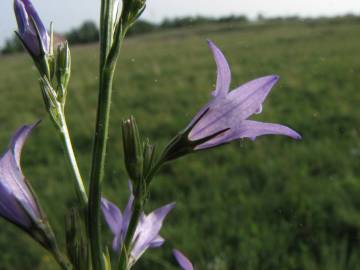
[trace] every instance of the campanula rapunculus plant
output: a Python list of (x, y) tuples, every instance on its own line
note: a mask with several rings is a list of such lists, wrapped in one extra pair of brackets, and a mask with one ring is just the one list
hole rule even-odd
[[(262, 105), (270, 91), (278, 80), (278, 76), (272, 75), (258, 78), (230, 91), (231, 74), (227, 61), (221, 51), (210, 41), (208, 43), (217, 64), (217, 77), (216, 88), (212, 93), (212, 98), (196, 115), (187, 127), (168, 143), (163, 151), (157, 152), (156, 144), (141, 135), (134, 117), (126, 118), (122, 124), (123, 157), (126, 171), (129, 179), (130, 197), (123, 214), (116, 205), (104, 198), (102, 186), (106, 181), (105, 164), (107, 153), (113, 82), (117, 62), (126, 34), (142, 13), (146, 6), (146, 0), (101, 0), (100, 18), (98, 103), (94, 133), (91, 169), (87, 188), (80, 172), (65, 115), (65, 108), (71, 72), (71, 57), (70, 48), (67, 42), (60, 44), (54, 54), (52, 35), (49, 35), (30, 0), (14, 0), (14, 8), (19, 30), (17, 34), (38, 68), (40, 74), (39, 81), (45, 107), (55, 127), (64, 148), (64, 152), (73, 176), (76, 198), (66, 214), (65, 234), (67, 256), (63, 255), (57, 246), (54, 235), (44, 213), (41, 209), (34, 193), (21, 171), (20, 162), (20, 154), (26, 139), (36, 125), (25, 125), (16, 132), (7, 151), (0, 159), (0, 215), (26, 232), (52, 253), (61, 268), (65, 270), (130, 270), (146, 250), (162, 246), (165, 239), (159, 235), (165, 219), (176, 203), (170, 203), (157, 209), (146, 215), (145, 208), (150, 196), (150, 190), (156, 174), (164, 163), (193, 152), (215, 147), (243, 138), (254, 139), (259, 136), (272, 134), (288, 136), (295, 139), (302, 138), (297, 132), (283, 125), (253, 121), (248, 118), (262, 111)], [(110, 241), (102, 238), (102, 216), (113, 234), (112, 248), (114, 252), (109, 252), (105, 244)], [(185, 270), (193, 270), (193, 264), (179, 251), (175, 249), (173, 253), (179, 266)]]
[(168, 160), (176, 158), (193, 151), (216, 147), (238, 139), (247, 138), (254, 140), (259, 136), (272, 134), (289, 136), (294, 139), (299, 139), (302, 137), (297, 132), (285, 126), (278, 124), (260, 122), (247, 119), (252, 115), (261, 113), (263, 104), (268, 94), (279, 78), (277, 75), (272, 75), (261, 77), (246, 83), (231, 91), (230, 92), (231, 74), (229, 65), (225, 57), (218, 47), (212, 42), (208, 40), (208, 45), (211, 50), (217, 66), (217, 73), (216, 88), (212, 93), (212, 98), (195, 116), (185, 130), (178, 135), (168, 147), (164, 154), (164, 159)]
[(46, 29), (37, 12), (32, 4), (29, 0), (14, 0), (14, 8), (18, 26), (18, 35), (26, 48), (31, 54), (35, 58), (40, 56), (43, 54), (47, 55), (50, 54), (50, 37)]

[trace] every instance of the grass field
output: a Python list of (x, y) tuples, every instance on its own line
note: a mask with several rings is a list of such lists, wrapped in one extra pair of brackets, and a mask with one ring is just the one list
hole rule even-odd
[[(135, 269), (177, 269), (171, 256), (171, 248), (176, 247), (184, 251), (192, 260), (198, 269), (223, 270), (227, 269), (246, 270), (301, 269), (316, 270), (360, 269), (360, 60), (360, 24), (346, 22), (334, 24), (311, 24), (295, 23), (243, 26), (235, 24), (202, 26), (157, 33), (131, 38), (125, 44), (116, 74), (104, 195), (123, 206), (127, 199), (127, 182), (122, 157), (121, 134), (121, 120), (132, 114), (136, 117), (142, 133), (162, 145), (183, 128), (197, 111), (208, 99), (215, 82), (215, 65), (206, 44), (207, 37), (218, 44), (228, 58), (232, 68), (234, 86), (263, 75), (278, 74), (281, 79), (266, 101), (263, 112), (257, 119), (285, 124), (300, 132), (304, 136), (301, 142), (282, 137), (262, 137), (253, 142), (245, 140), (213, 150), (189, 156), (163, 168), (153, 185), (148, 210), (175, 200), (178, 205), (168, 218), (161, 234), (168, 240), (162, 249), (149, 251)], [(65, 210), (74, 203), (71, 175), (64, 160), (60, 142), (50, 121), (45, 112), (37, 80), (37, 74), (28, 56), (20, 55), (0, 57), (0, 147), (5, 150), (10, 136), (18, 126), (42, 118), (43, 122), (32, 136), (24, 150), (23, 169), (38, 194), (55, 230), (64, 245), (62, 228)], [(88, 179), (97, 96), (97, 46), (72, 47), (73, 61), (73, 73), (67, 107), (67, 117), (83, 175)], [(57, 269), (51, 257), (29, 238), (1, 219), (0, 246), (0, 269)], [(108, 233), (108, 243), (112, 240)]]

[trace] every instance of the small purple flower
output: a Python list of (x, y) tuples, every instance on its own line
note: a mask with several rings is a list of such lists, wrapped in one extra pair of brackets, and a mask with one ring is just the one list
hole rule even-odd
[(34, 125), (26, 125), (17, 130), (13, 137), (9, 148), (1, 158), (0, 161), (0, 214), (2, 216), (11, 222), (26, 230), (29, 230), (33, 223), (42, 219), (41, 213), (31, 190), (23, 174), (20, 165), (20, 156), (22, 148), (27, 138), (36, 124)]
[(178, 250), (174, 249), (173, 252), (173, 254), (178, 263), (182, 269), (187, 270), (192, 270), (194, 269), (192, 264), (188, 258), (182, 253)]
[[(132, 241), (130, 254), (132, 254), (128, 265), (133, 265), (148, 248), (156, 248), (161, 246), (165, 241), (159, 234), (165, 218), (172, 209), (174, 208), (175, 204), (171, 203), (155, 210), (148, 215), (142, 214), (134, 234)], [(125, 238), (132, 212), (132, 207), (134, 198), (132, 193), (123, 214), (121, 212), (117, 206), (104, 198), (102, 198), (101, 205), (102, 211), (106, 221), (110, 229), (114, 235), (112, 246), (114, 251), (118, 252), (120, 249)]]
[(228, 63), (220, 49), (212, 42), (208, 40), (208, 44), (214, 56), (217, 67), (217, 77), (216, 88), (212, 93), (213, 98), (202, 108), (192, 120), (183, 133), (177, 136), (166, 149), (165, 154), (165, 159), (168, 160), (176, 158), (192, 151), (215, 147), (236, 140), (243, 138), (249, 138), (252, 140), (259, 136), (272, 134), (288, 136), (295, 139), (301, 139), (301, 136), (295, 131), (285, 126), (278, 124), (260, 122), (247, 119), (252, 115), (261, 113), (262, 109), (262, 105), (271, 89), (278, 82), (279, 77), (275, 75), (267, 76), (255, 79), (240, 86), (234, 90), (230, 91), (231, 73)]
[(14, 9), (17, 21), (19, 31), (18, 35), (26, 48), (34, 58), (41, 56), (43, 54), (50, 55), (50, 38), (46, 29), (30, 0), (14, 0)]

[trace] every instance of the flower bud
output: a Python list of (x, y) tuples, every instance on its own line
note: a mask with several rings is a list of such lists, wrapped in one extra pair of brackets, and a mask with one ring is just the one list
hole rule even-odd
[(66, 234), (66, 247), (68, 256), (75, 269), (80, 270), (89, 270), (89, 264), (90, 260), (88, 246), (86, 239), (86, 234), (84, 224), (82, 224), (80, 215), (78, 209), (73, 208), (69, 212), (66, 218), (66, 224), (65, 228)]
[(59, 99), (64, 105), (65, 101), (67, 92), (67, 87), (70, 79), (71, 71), (71, 56), (69, 47), (67, 42), (64, 42), (64, 43), (58, 46), (57, 54), (56, 71), (56, 76), (59, 88)]
[[(124, 155), (125, 165), (129, 176), (132, 181), (138, 181), (142, 178), (143, 170), (143, 153), (142, 144), (137, 126), (134, 117), (132, 117), (124, 121), (122, 125)], [(133, 186), (136, 186), (135, 182)]]
[(146, 4), (146, 0), (123, 0), (123, 7), (121, 16), (122, 20), (125, 25), (125, 28), (131, 26), (142, 13), (144, 11)]
[(33, 59), (41, 75), (42, 76), (46, 76), (49, 80), (52, 79), (52, 43), (51, 39), (44, 25), (36, 11), (30, 0), (14, 0), (14, 11), (16, 16), (18, 27), (18, 32), (15, 32), (21, 41), (25, 48)]
[(18, 35), (28, 51), (35, 57), (39, 57), (42, 53), (46, 55), (50, 53), (50, 38), (43, 23), (40, 18), (35, 9), (30, 1), (26, 0), (14, 0), (14, 9), (18, 25), (19, 30)]
[(42, 78), (38, 81), (40, 82), (40, 86), (42, 93), (46, 110), (49, 112), (54, 123), (54, 124), (60, 128), (62, 127), (60, 113), (59, 108), (60, 104), (58, 100), (58, 96), (57, 94), (50, 84), (50, 83), (47, 79), (43, 78)]

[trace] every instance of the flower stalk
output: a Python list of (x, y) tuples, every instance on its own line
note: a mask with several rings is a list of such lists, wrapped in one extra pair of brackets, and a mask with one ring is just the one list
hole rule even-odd
[(73, 148), (68, 129), (64, 114), (62, 113), (61, 112), (60, 116), (62, 127), (61, 125), (60, 134), (61, 140), (63, 144), (66, 155), (76, 181), (76, 188), (75, 188), (80, 205), (85, 209), (87, 205), (88, 201), (87, 193), (85, 188), (79, 168), (77, 162)]
[(102, 73), (100, 81), (99, 98), (95, 133), (93, 153), (92, 166), (90, 180), (89, 202), (88, 209), (88, 228), (90, 237), (92, 259), (93, 269), (104, 269), (101, 239), (101, 228), (100, 219), (101, 215), (100, 211), (101, 189), (102, 182), (104, 175), (104, 169), (106, 152), (108, 135), (109, 121), (111, 100), (112, 88), (113, 70), (106, 69)]
[(113, 14), (115, 9), (118, 8), (113, 0), (101, 0), (100, 29), (100, 71), (99, 91), (97, 112), (94, 141), (90, 179), (89, 201), (88, 210), (88, 234), (91, 235), (90, 240), (92, 259), (92, 268), (101, 270), (105, 268), (101, 239), (101, 212), (100, 208), (101, 202), (101, 187), (104, 176), (105, 159), (106, 155), (112, 93), (112, 87), (115, 68), (121, 45), (125, 35), (120, 20), (116, 22)]
[[(80, 207), (81, 206), (85, 209), (87, 205), (88, 201), (86, 190), (81, 175), (77, 162), (73, 148), (64, 112), (65, 100), (66, 94), (57, 93), (51, 85), (47, 79), (43, 78), (44, 79), (40, 79), (40, 84), (44, 100), (45, 106), (50, 115), (53, 122), (55, 126), (58, 130), (60, 134), (61, 141), (64, 147), (65, 153), (74, 176), (75, 180), (75, 188)], [(66, 89), (62, 90), (66, 93)]]

